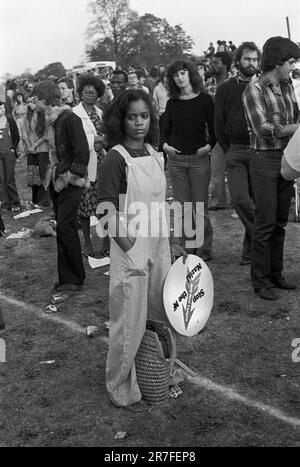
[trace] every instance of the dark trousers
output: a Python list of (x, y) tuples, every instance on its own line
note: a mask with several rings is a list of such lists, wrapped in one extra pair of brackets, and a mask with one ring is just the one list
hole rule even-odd
[(245, 232), (242, 251), (242, 259), (246, 260), (250, 260), (251, 254), (251, 245), (255, 213), (255, 207), (253, 199), (253, 192), (250, 175), (250, 160), (253, 153), (248, 146), (238, 145), (232, 145), (226, 153), (226, 164), (229, 190), (232, 204), (245, 228)]
[(252, 283), (255, 289), (259, 289), (265, 287), (270, 287), (272, 279), (278, 278), (282, 277), (283, 263), (283, 250), (285, 235), (285, 227), (288, 221), (290, 202), (293, 191), (293, 181), (288, 181), (284, 180), (280, 173), (282, 153), (269, 151), (259, 152), (253, 151), (251, 159), (250, 168), (255, 203), (256, 205), (252, 244), (251, 261), (251, 277)]
[(20, 201), (16, 186), (15, 175), (16, 157), (13, 151), (7, 150), (9, 151), (0, 151), (0, 199), (2, 202), (2, 206), (10, 210), (13, 207), (17, 207), (20, 205)]
[(50, 201), (49, 192), (45, 189), (43, 185), (35, 185), (33, 186), (32, 187), (32, 200), (33, 204), (39, 205), (42, 206), (50, 206)]
[(81, 245), (78, 230), (78, 214), (77, 216), (82, 190), (82, 188), (70, 185), (59, 193), (55, 193), (52, 182), (50, 185), (50, 194), (57, 223), (57, 245), (58, 267), (58, 275), (60, 284), (71, 284), (82, 285), (85, 278), (85, 274), (81, 251)]
[(38, 172), (40, 181), (39, 184), (35, 184), (33, 179), (32, 192), (32, 202), (39, 205), (44, 206), (50, 206), (50, 201), (49, 192), (44, 188), (43, 183), (45, 180), (46, 172), (49, 165), (49, 156), (47, 152), (41, 152), (33, 154), (27, 154), (27, 162), (28, 166), (35, 166), (38, 168)]

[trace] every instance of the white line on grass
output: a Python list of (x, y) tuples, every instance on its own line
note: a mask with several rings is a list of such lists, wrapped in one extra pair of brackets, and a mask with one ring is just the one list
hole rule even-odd
[(187, 376), (187, 379), (195, 386), (204, 388), (207, 390), (213, 391), (221, 394), (228, 399), (237, 401), (249, 407), (257, 409), (270, 415), (295, 427), (300, 427), (300, 419), (294, 417), (290, 417), (286, 415), (281, 411), (272, 407), (256, 401), (250, 399), (246, 397), (241, 395), (230, 388), (223, 385), (218, 384), (206, 378), (202, 377), (196, 373), (180, 361), (181, 360), (176, 359), (176, 364), (184, 371)]
[[(258, 410), (265, 413), (274, 418), (276, 418), (296, 428), (300, 427), (300, 419), (295, 417), (290, 417), (280, 410), (251, 399), (241, 395), (229, 387), (215, 383), (209, 379), (200, 376), (177, 359), (176, 362), (178, 366), (180, 366), (187, 376), (187, 379), (194, 385), (200, 388), (203, 388), (207, 390), (222, 394), (226, 398), (241, 403), (247, 406)], [(62, 324), (67, 327), (72, 331), (81, 333), (82, 334), (86, 334), (86, 329), (78, 324), (55, 315), (48, 315), (44, 313), (37, 307), (27, 304), (23, 302), (6, 296), (0, 293), (0, 300), (35, 313), (40, 317)], [(98, 336), (102, 341), (107, 342), (107, 338)]]
[[(41, 309), (33, 305), (24, 303), (24, 302), (6, 296), (0, 293), (0, 301), (3, 301), (11, 305), (14, 305), (20, 308), (27, 310), (36, 314), (40, 317), (63, 325), (70, 329), (71, 331), (76, 332), (83, 334), (86, 334), (86, 328), (80, 325), (55, 314), (48, 314), (44, 313)], [(103, 337), (99, 336), (100, 340), (107, 342), (107, 337)], [(7, 328), (8, 331), (11, 328)]]
[(295, 428), (300, 428), (300, 419), (295, 417), (291, 417), (285, 414), (280, 410), (251, 399), (241, 395), (230, 388), (216, 383), (206, 378), (199, 376), (193, 376), (195, 377), (188, 376), (187, 379), (193, 384), (198, 387), (205, 388), (206, 390), (213, 391), (217, 393), (221, 393), (227, 399), (241, 403), (247, 406), (252, 408), (257, 409), (294, 427)]

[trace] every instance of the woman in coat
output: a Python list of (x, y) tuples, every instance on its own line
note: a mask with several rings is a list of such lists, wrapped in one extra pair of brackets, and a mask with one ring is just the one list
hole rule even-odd
[(94, 256), (94, 251), (90, 235), (90, 217), (96, 215), (97, 199), (97, 187), (100, 165), (104, 158), (105, 154), (103, 147), (103, 138), (101, 134), (102, 111), (96, 106), (97, 100), (103, 96), (105, 89), (105, 84), (99, 78), (89, 75), (84, 75), (80, 77), (79, 84), (77, 91), (81, 101), (79, 105), (73, 108), (73, 112), (81, 118), (84, 130), (88, 141), (90, 153), (90, 158), (88, 168), (88, 177), (91, 184), (90, 188), (84, 189), (82, 195), (79, 208), (79, 215), (80, 223), (84, 237), (84, 253), (89, 256)]

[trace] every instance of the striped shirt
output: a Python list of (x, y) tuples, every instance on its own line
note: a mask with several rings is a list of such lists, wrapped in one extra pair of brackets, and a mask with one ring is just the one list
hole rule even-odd
[(250, 147), (255, 150), (264, 151), (283, 150), (289, 142), (290, 137), (286, 137), (280, 138), (280, 133), (284, 125), (293, 124), (294, 118), (294, 111), (292, 97), (292, 93), (293, 89), (291, 83), (283, 83), (277, 87), (271, 80), (268, 73), (263, 73), (261, 76), (251, 81), (246, 88), (242, 96), (248, 127), (250, 138)]

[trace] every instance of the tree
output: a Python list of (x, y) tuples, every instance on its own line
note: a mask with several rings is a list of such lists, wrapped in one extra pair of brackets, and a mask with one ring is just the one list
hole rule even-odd
[(86, 53), (89, 60), (90, 61), (101, 61), (106, 60), (110, 61), (112, 59), (113, 55), (112, 51), (113, 49), (113, 44), (111, 40), (109, 39), (105, 39), (101, 42), (99, 42), (95, 45), (91, 45), (86, 47)]
[(66, 70), (62, 63), (60, 62), (56, 62), (48, 65), (41, 70), (38, 71), (35, 75), (36, 79), (42, 76), (44, 77), (46, 76), (47, 77), (52, 75), (56, 77), (57, 78), (59, 78), (66, 75)]
[[(125, 68), (129, 65), (137, 66), (140, 65), (148, 68), (159, 63), (169, 63), (170, 61), (188, 56), (194, 44), (193, 40), (184, 31), (181, 25), (170, 26), (166, 19), (162, 19), (150, 14), (146, 14), (140, 18), (135, 14), (135, 19), (129, 22), (124, 21), (123, 25), (119, 32), (119, 37), (122, 37), (118, 44), (118, 58), (114, 55), (116, 61)], [(112, 38), (106, 38), (87, 48), (87, 52), (90, 58), (99, 59), (104, 59), (101, 53), (106, 57), (110, 50), (113, 54), (115, 44)]]
[(96, 0), (89, 3), (88, 9), (90, 16), (90, 20), (87, 35), (90, 42), (87, 48), (87, 52), (89, 58), (97, 56), (97, 59), (104, 59), (97, 55), (97, 49), (102, 43), (102, 48), (98, 49), (100, 53), (111, 54), (109, 58), (119, 63), (121, 60), (121, 51), (124, 47), (124, 44), (128, 42), (128, 30), (127, 26), (138, 18), (138, 14), (129, 8), (129, 0)]
[(189, 56), (191, 50), (194, 44), (192, 38), (186, 35), (180, 24), (173, 27), (164, 19), (158, 18), (151, 14), (145, 14), (130, 26), (130, 31), (131, 39), (128, 43), (126, 53), (124, 51), (123, 56), (126, 63), (134, 65), (139, 64), (149, 68), (159, 63), (169, 63), (174, 60)]

